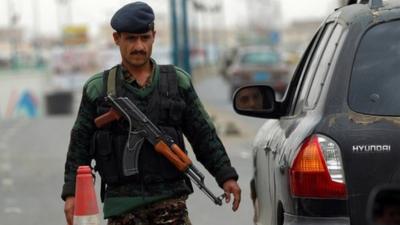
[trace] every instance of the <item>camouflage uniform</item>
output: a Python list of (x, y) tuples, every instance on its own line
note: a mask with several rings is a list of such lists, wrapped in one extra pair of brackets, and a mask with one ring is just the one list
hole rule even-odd
[(108, 225), (150, 225), (148, 224), (157, 225), (192, 225), (189, 219), (185, 201), (186, 201), (187, 197), (181, 197), (167, 200), (152, 204), (141, 207), (130, 213), (124, 215), (112, 217), (108, 220)]

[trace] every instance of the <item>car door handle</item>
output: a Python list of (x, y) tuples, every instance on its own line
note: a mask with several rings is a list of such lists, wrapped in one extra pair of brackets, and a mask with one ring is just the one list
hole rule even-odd
[(276, 149), (273, 149), (268, 146), (266, 146), (262, 149), (264, 149), (265, 153), (272, 152), (274, 154), (275, 154), (277, 153)]
[(288, 164), (285, 154), (282, 154), (279, 161), (279, 168), (281, 172), (281, 173), (285, 173), (283, 172), (287, 169), (285, 168), (288, 168)]

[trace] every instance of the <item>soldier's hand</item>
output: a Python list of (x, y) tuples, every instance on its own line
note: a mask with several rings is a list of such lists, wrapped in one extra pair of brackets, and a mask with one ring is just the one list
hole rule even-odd
[(64, 210), (65, 215), (67, 222), (68, 225), (73, 225), (73, 219), (74, 207), (74, 203), (75, 197), (71, 196), (72, 197), (67, 197), (65, 201)]
[(234, 200), (233, 199), (232, 210), (235, 211), (239, 208), (239, 207), (241, 199), (241, 190), (238, 184), (235, 180), (232, 179), (227, 181), (223, 184), (223, 188), (225, 193), (226, 201), (226, 203), (229, 203), (231, 198), (231, 194), (233, 194)]

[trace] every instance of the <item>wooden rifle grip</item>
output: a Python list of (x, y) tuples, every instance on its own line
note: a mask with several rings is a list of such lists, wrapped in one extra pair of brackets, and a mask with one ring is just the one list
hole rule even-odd
[(189, 166), (190, 165), (180, 159), (177, 155), (176, 156), (172, 150), (171, 152), (171, 150), (167, 144), (161, 140), (159, 140), (154, 146), (156, 151), (165, 156), (170, 162), (174, 164), (175, 167), (179, 170), (183, 172), (186, 171)]
[(112, 122), (116, 120), (119, 120), (121, 116), (117, 111), (112, 108), (110, 108), (110, 110), (106, 113), (96, 118), (95, 119), (95, 123), (97, 128), (100, 128), (106, 125), (107, 124)]

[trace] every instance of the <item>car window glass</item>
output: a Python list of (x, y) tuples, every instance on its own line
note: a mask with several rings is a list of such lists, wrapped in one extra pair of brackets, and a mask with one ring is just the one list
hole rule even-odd
[(307, 64), (309, 57), (313, 51), (315, 44), (316, 46), (317, 40), (318, 40), (323, 28), (320, 28), (314, 35), (312, 39), (308, 45), (295, 69), (292, 77), (285, 97), (284, 104), (288, 104), (288, 111), (290, 115), (294, 108), (300, 87), (299, 83), (303, 82), (302, 81), (302, 74), (304, 69)]
[(349, 105), (355, 111), (362, 113), (377, 115), (400, 115), (400, 93), (399, 89), (400, 79), (400, 46), (399, 42), (400, 32), (400, 20), (376, 25), (366, 32), (361, 41), (356, 54), (351, 77), (349, 95)]
[(341, 35), (343, 31), (343, 27), (339, 24), (337, 24), (334, 29), (330, 37), (322, 56), (318, 64), (317, 68), (313, 77), (311, 87), (309, 88), (309, 92), (305, 106), (308, 108), (314, 108), (320, 95), (324, 82), (332, 61), (333, 56), (335, 52)]
[(322, 35), (317, 47), (311, 57), (308, 66), (306, 67), (306, 71), (304, 75), (304, 81), (302, 82), (299, 96), (297, 100), (294, 114), (298, 114), (301, 110), (303, 108), (304, 102), (305, 97), (308, 92), (309, 87), (318, 64), (320, 58), (322, 53), (325, 48), (326, 44), (334, 26), (332, 22), (325, 27)]

